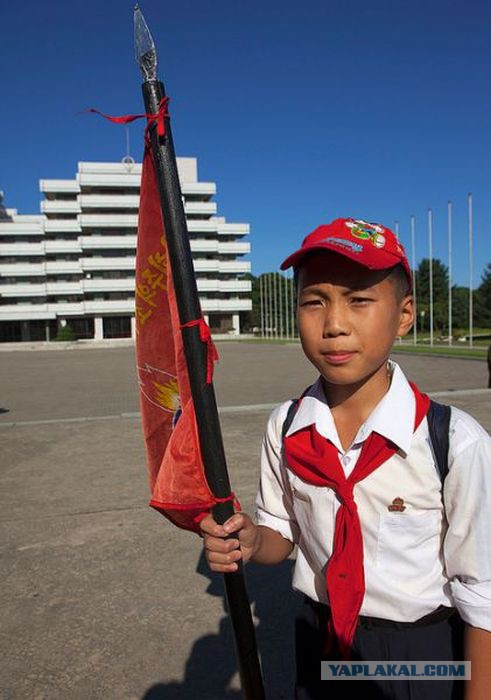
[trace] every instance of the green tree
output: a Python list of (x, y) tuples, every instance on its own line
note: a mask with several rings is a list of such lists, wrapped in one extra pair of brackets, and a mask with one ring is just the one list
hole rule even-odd
[[(243, 279), (250, 279), (252, 283), (252, 311), (241, 313), (241, 328), (243, 332), (252, 332), (254, 328), (261, 329), (261, 286), (263, 291), (263, 308), (262, 315), (265, 332), (279, 337), (283, 331), (283, 336), (292, 335), (292, 300), (291, 300), (293, 281), (284, 275), (277, 272), (268, 272), (256, 277), (252, 275), (244, 275)], [(273, 293), (276, 288), (276, 294)]]
[(473, 316), (476, 327), (487, 328), (491, 327), (491, 263), (488, 263), (485, 268), (482, 275), (482, 281), (480, 285), (474, 293), (474, 311)]
[[(439, 259), (433, 259), (432, 269), (433, 273), (433, 305), (434, 327), (435, 332), (440, 333), (448, 329), (448, 269)], [(419, 311), (425, 311), (426, 323), (429, 328), (430, 302), (430, 285), (429, 274), (430, 270), (429, 259), (426, 258), (421, 260), (415, 275), (416, 281), (417, 297), (418, 307)]]
[(70, 325), (67, 324), (59, 327), (57, 333), (56, 337), (53, 339), (56, 341), (71, 341), (75, 340), (75, 335), (73, 330)]
[(239, 313), (241, 332), (245, 333), (252, 332), (252, 328), (260, 326), (260, 310), (259, 287), (259, 278), (249, 273), (247, 273), (241, 276), (241, 280), (247, 280), (251, 281), (251, 287), (252, 311), (243, 311)]
[(452, 289), (452, 322), (454, 331), (465, 331), (469, 326), (469, 291), (468, 287), (454, 286)]

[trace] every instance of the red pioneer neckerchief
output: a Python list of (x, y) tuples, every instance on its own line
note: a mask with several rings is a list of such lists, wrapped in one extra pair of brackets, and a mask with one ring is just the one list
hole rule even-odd
[[(326, 582), (331, 612), (327, 630), (326, 653), (334, 650), (336, 643), (343, 659), (349, 659), (359, 613), (365, 592), (362, 533), (356, 504), (353, 495), (354, 485), (365, 478), (397, 452), (397, 446), (384, 436), (374, 432), (365, 440), (357, 464), (347, 479), (339, 459), (337, 448), (328, 440), (319, 434), (313, 424), (286, 437), (284, 441), (285, 456), (289, 468), (303, 480), (317, 486), (326, 486), (334, 489), (341, 503), (336, 516), (333, 549), (326, 571)], [(429, 399), (426, 394), (422, 394), (414, 384), (410, 384), (416, 398), (415, 431), (426, 415), (429, 407)]]

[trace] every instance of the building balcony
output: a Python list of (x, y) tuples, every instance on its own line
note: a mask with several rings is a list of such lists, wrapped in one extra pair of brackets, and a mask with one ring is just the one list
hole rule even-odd
[(135, 194), (126, 194), (122, 193), (118, 195), (108, 194), (87, 194), (83, 193), (78, 197), (80, 208), (83, 211), (94, 209), (107, 209), (111, 210), (118, 209), (138, 209), (139, 205), (139, 195)]
[(246, 293), (250, 292), (252, 287), (250, 280), (240, 280), (198, 279), (197, 282), (198, 292), (205, 292), (240, 293), (238, 292)]
[[(140, 172), (130, 171), (132, 172), (110, 172), (106, 173), (102, 172), (79, 172), (78, 179), (81, 190), (86, 187), (96, 188), (102, 190), (105, 188), (128, 188), (137, 189), (140, 187), (141, 171), (141, 165)], [(135, 163), (135, 168), (138, 166)]]
[(0, 264), (0, 276), (12, 277), (35, 276), (45, 276), (46, 272), (46, 267), (44, 262), (36, 263), (27, 263), (18, 262), (14, 263), (10, 263)]
[(0, 306), (0, 321), (38, 320), (46, 320), (55, 319), (57, 315), (54, 311), (50, 311), (47, 304), (17, 304), (15, 305), (4, 305)]
[(54, 282), (46, 282), (46, 293), (49, 295), (71, 295), (82, 294), (82, 287), (79, 281), (72, 282), (64, 281), (60, 281)]
[(187, 223), (188, 233), (217, 233), (217, 225), (216, 221), (211, 220), (188, 220)]
[(80, 190), (79, 184), (76, 180), (44, 179), (39, 180), (39, 187), (41, 192), (48, 193), (78, 194)]
[(44, 226), (46, 232), (56, 233), (60, 232), (73, 233), (80, 233), (81, 229), (80, 225), (77, 219), (76, 218), (72, 219), (46, 219)]
[(191, 215), (195, 215), (212, 216), (216, 214), (217, 210), (217, 204), (214, 202), (196, 202), (185, 202), (185, 213)]
[[(135, 283), (134, 276), (122, 279), (100, 278), (84, 278), (79, 281), (72, 282), (66, 281), (30, 283), (0, 284), (0, 296), (9, 297), (24, 297), (54, 295), (67, 295), (91, 293), (119, 292), (124, 291), (130, 295), (134, 295)], [(212, 280), (198, 279), (197, 283), (198, 291), (202, 293), (247, 293), (251, 291), (251, 282), (247, 280), (223, 280), (216, 279)]]
[(36, 221), (26, 221), (22, 220), (11, 222), (0, 223), (0, 236), (34, 236), (32, 235), (40, 236), (40, 235), (44, 236), (43, 218), (39, 217)]
[(82, 294), (82, 289), (79, 282), (58, 281), (58, 282), (23, 283), (7, 284), (0, 284), (0, 296), (11, 297), (28, 297), (52, 295), (65, 295)]
[(249, 234), (250, 232), (250, 228), (249, 224), (239, 223), (226, 223), (218, 222), (217, 229), (218, 235), (236, 236), (237, 237)]
[(191, 251), (196, 253), (201, 252), (218, 254), (218, 241), (214, 240), (207, 240), (195, 239), (190, 241)]
[(58, 318), (83, 316), (87, 314), (98, 315), (109, 315), (121, 313), (121, 314), (130, 315), (134, 314), (135, 303), (133, 297), (128, 297), (128, 299), (122, 300), (91, 301), (85, 302), (62, 302), (42, 304), (22, 304), (4, 305), (0, 306), (0, 321), (53, 319)]
[(234, 274), (249, 273), (251, 269), (251, 263), (248, 261), (221, 261), (210, 259), (211, 260), (198, 258), (193, 260), (193, 264), (195, 272), (212, 272)]
[(217, 240), (193, 239), (190, 242), (192, 252), (201, 252), (231, 255), (242, 255), (250, 253), (250, 243), (222, 242)]
[(136, 261), (136, 257), (130, 255), (127, 257), (90, 257), (92, 258), (84, 257), (80, 259), (80, 264), (84, 272), (89, 272), (93, 270), (122, 270), (135, 269)]
[(28, 243), (21, 242), (13, 244), (11, 243), (0, 243), (0, 258), (3, 256), (17, 257), (28, 256), (44, 256), (45, 252), (44, 245), (44, 241), (37, 243)]
[[(122, 194), (121, 195), (87, 194), (81, 194), (78, 198), (79, 205), (77, 211), (82, 212), (92, 209), (106, 209), (110, 210), (129, 209), (135, 210), (139, 208), (140, 196), (135, 194)], [(217, 206), (215, 202), (196, 202), (185, 202), (185, 213), (195, 215), (212, 216), (216, 214)], [(49, 210), (43, 209), (47, 212)]]
[(83, 250), (94, 249), (130, 249), (135, 250), (136, 246), (136, 235), (120, 236), (105, 235), (105, 236), (96, 235), (90, 236), (80, 236), (80, 243)]
[(114, 314), (115, 313), (134, 314), (135, 308), (134, 296), (129, 296), (128, 299), (120, 300), (85, 301), (83, 304), (85, 313), (88, 313), (96, 315)]
[(216, 194), (216, 184), (209, 182), (181, 182), (181, 188), (183, 196), (198, 196), (204, 199), (208, 199)]
[(79, 223), (82, 228), (131, 228), (136, 229), (138, 221), (138, 214), (86, 214), (79, 215)]
[(55, 199), (51, 200), (47, 199), (42, 201), (41, 202), (41, 211), (48, 216), (51, 214), (79, 214), (81, 210), (78, 201), (61, 200), (63, 199), (57, 200)]
[(251, 263), (248, 261), (219, 261), (219, 271), (223, 273), (250, 273), (251, 269)]
[(8, 284), (0, 284), (0, 297), (23, 297), (46, 296), (46, 285), (43, 281), (39, 283), (30, 283), (22, 284), (24, 283)]
[(215, 312), (229, 312), (250, 311), (252, 308), (252, 301), (249, 299), (201, 299), (201, 308), (204, 313)]
[(80, 260), (71, 261), (59, 260), (53, 261), (46, 261), (45, 266), (46, 274), (79, 274), (82, 272), (82, 268)]
[(133, 295), (135, 287), (135, 281), (134, 277), (129, 277), (121, 279), (101, 278), (82, 279), (82, 283), (83, 293), (105, 292), (126, 291)]
[(222, 254), (227, 254), (244, 255), (250, 253), (250, 243), (246, 242), (224, 242), (218, 241), (218, 252)]
[(67, 240), (60, 239), (56, 240), (48, 240), (44, 242), (46, 254), (54, 254), (77, 253), (81, 253), (82, 249), (79, 240)]

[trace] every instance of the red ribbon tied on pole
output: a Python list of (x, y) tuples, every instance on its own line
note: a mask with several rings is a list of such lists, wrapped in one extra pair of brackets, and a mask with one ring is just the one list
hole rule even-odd
[(213, 342), (210, 329), (204, 318), (203, 317), (193, 320), (179, 326), (182, 328), (192, 327), (197, 325), (199, 327), (200, 339), (203, 342), (207, 344), (207, 374), (206, 383), (209, 384), (212, 382), (213, 376), (214, 363), (218, 360), (218, 353), (216, 347)]
[(166, 132), (165, 123), (165, 119), (170, 117), (168, 110), (169, 97), (164, 95), (159, 104), (159, 109), (157, 113), (153, 114), (146, 114), (111, 116), (93, 108), (88, 108), (85, 112), (97, 114), (114, 123), (121, 124), (127, 124), (139, 119), (146, 118), (147, 120), (147, 132), (152, 123), (157, 123), (157, 132), (159, 137), (164, 137)]

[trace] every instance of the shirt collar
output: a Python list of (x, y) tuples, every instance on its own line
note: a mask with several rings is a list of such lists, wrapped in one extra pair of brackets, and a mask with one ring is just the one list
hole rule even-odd
[[(373, 432), (377, 432), (392, 441), (406, 454), (408, 454), (414, 430), (416, 404), (414, 394), (403, 372), (397, 363), (389, 360), (389, 365), (392, 372), (391, 384), (387, 392), (360, 428), (352, 444), (363, 442)], [(340, 452), (344, 452), (339, 439), (333, 417), (327, 403), (320, 376), (315, 383), (309, 388), (300, 403), (290, 427), (287, 432), (287, 436), (303, 428), (314, 424), (319, 434), (332, 442)]]

